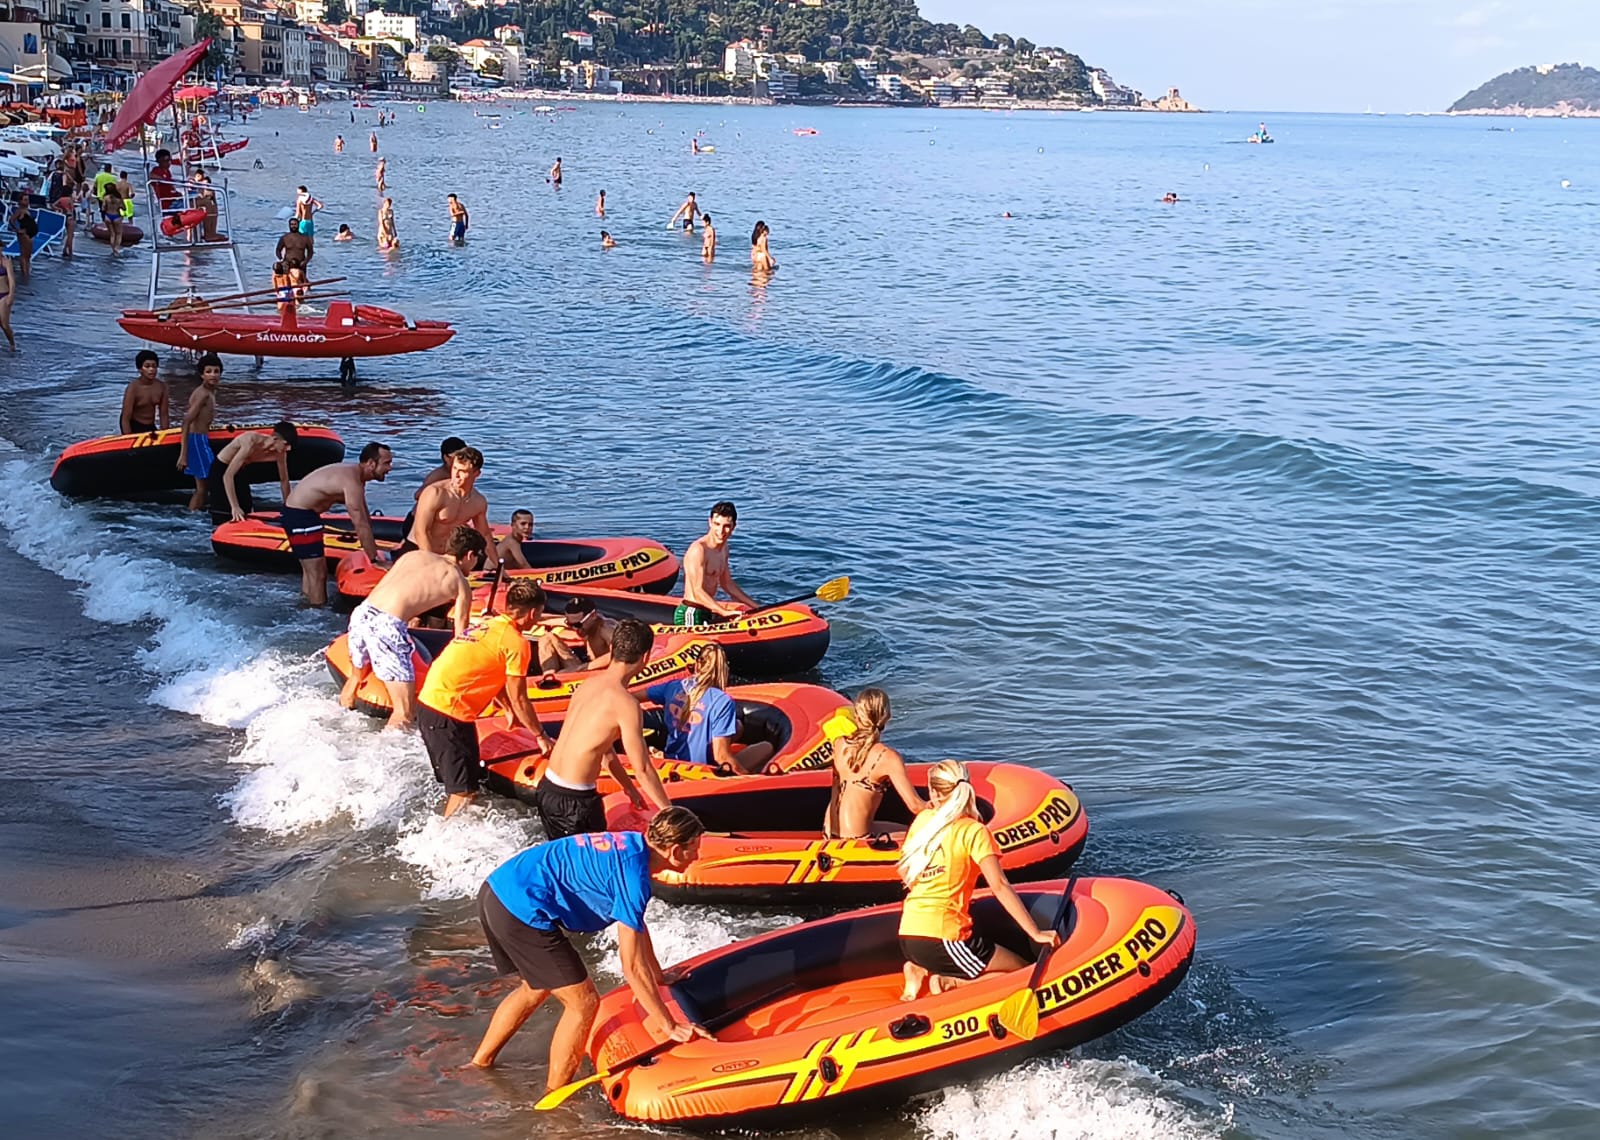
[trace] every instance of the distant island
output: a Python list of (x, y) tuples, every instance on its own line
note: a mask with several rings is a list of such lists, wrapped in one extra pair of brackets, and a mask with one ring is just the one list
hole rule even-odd
[(1600, 70), (1573, 63), (1528, 66), (1503, 73), (1464, 96), (1449, 108), (1449, 113), (1462, 114), (1600, 117)]

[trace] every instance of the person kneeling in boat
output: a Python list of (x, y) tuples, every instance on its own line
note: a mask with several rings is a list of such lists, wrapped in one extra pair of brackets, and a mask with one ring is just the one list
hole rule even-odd
[(540, 639), (538, 651), (541, 672), (547, 676), (568, 671), (604, 668), (611, 662), (611, 649), (615, 623), (604, 618), (596, 609), (593, 599), (582, 595), (573, 597), (565, 604), (564, 627), (582, 638), (582, 645), (569, 646), (559, 631), (551, 630)]
[(213, 522), (243, 522), (255, 508), (249, 483), (237, 483), (237, 475), (252, 463), (273, 462), (277, 465), (283, 502), (287, 502), (291, 492), (287, 463), (288, 455), (298, 441), (298, 433), (294, 423), (285, 420), (275, 424), (270, 433), (247, 431), (239, 434), (217, 453), (207, 478), (209, 503)]
[(500, 1002), (470, 1063), (488, 1069), (521, 1025), (553, 994), (564, 1009), (552, 1038), (546, 1086), (551, 1092), (569, 1083), (576, 1074), (599, 1000), (584, 962), (565, 934), (597, 932), (618, 923), (618, 954), (623, 975), (658, 1036), (681, 1043), (709, 1033), (700, 1025), (676, 1021), (659, 992), (668, 979), (656, 956), (645, 920), (653, 873), (665, 870), (684, 871), (697, 857), (705, 825), (687, 808), (673, 807), (659, 813), (644, 832), (582, 834), (525, 849), (489, 874), (478, 894), (478, 917), (498, 972), (519, 975), (522, 984)]
[(856, 726), (853, 731), (834, 740), (832, 749), (833, 791), (824, 822), (825, 837), (832, 839), (865, 839), (875, 834), (874, 819), (888, 788), (893, 786), (909, 811), (915, 816), (929, 808), (910, 779), (901, 753), (881, 742), (881, 735), (891, 719), (891, 704), (885, 691), (875, 687), (862, 690), (853, 703), (850, 715)]
[(400, 556), (351, 616), (347, 635), (352, 671), (342, 690), (339, 703), (347, 709), (355, 708), (359, 687), (367, 676), (375, 673), (389, 693), (391, 710), (387, 728), (407, 728), (414, 722), (415, 678), (409, 623), (436, 608), (451, 607), (455, 638), (466, 638), (472, 603), (472, 588), (466, 576), (481, 565), (485, 544), (482, 535), (468, 527), (459, 527), (452, 533), (442, 556), (417, 550)]
[(753, 743), (736, 754), (731, 747), (740, 730), (737, 707), (726, 691), (729, 681), (729, 668), (724, 649), (715, 643), (707, 645), (696, 661), (693, 679), (675, 679), (649, 687), (646, 698), (661, 706), (660, 719), (667, 738), (663, 751), (666, 759), (713, 766), (728, 774), (759, 773), (775, 751), (770, 742)]
[(303, 596), (311, 605), (320, 606), (327, 602), (327, 562), (325, 557), (323, 512), (340, 502), (345, 506), (364, 554), (375, 564), (386, 560), (376, 546), (364, 489), (367, 481), (384, 481), (394, 461), (390, 447), (374, 442), (364, 446), (356, 463), (328, 464), (309, 473), (285, 498), (280, 520), (290, 547), (301, 566)]
[(446, 819), (473, 801), (481, 785), (482, 766), (476, 722), (496, 698), (502, 699), (513, 719), (534, 736), (536, 749), (549, 754), (552, 746), (533, 710), (527, 694), (527, 675), (532, 649), (525, 635), (542, 616), (546, 597), (539, 583), (525, 579), (514, 582), (506, 592), (504, 612), (475, 630), (448, 643), (430, 667), (418, 698), (417, 721), (435, 776), (448, 794), (443, 814)]
[(637, 809), (645, 806), (638, 789), (615, 750), (619, 743), (642, 789), (653, 806), (664, 810), (672, 805), (655, 770), (643, 737), (642, 709), (626, 685), (647, 663), (655, 635), (646, 623), (627, 618), (617, 624), (612, 640), (611, 659), (604, 671), (582, 682), (574, 691), (563, 726), (544, 773), (533, 794), (533, 803), (549, 839), (606, 830), (603, 802), (595, 786), (603, 763)]
[(994, 841), (981, 820), (974, 790), (964, 763), (946, 759), (928, 772), (932, 808), (918, 814), (907, 834), (898, 870), (908, 889), (899, 929), (900, 946), (905, 958), (902, 1001), (916, 1000), (926, 983), (934, 995), (966, 983), (987, 972), (1019, 969), (1028, 964), (1012, 950), (994, 944), (973, 928), (970, 909), (973, 890), (980, 871), (998, 901), (1033, 943), (1052, 948), (1061, 944), (1058, 932), (1041, 932), (1003, 873)]

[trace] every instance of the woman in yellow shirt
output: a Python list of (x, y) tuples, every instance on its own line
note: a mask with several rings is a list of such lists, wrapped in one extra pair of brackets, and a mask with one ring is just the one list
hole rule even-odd
[(1004, 875), (993, 840), (982, 821), (965, 764), (947, 759), (929, 770), (930, 809), (917, 814), (907, 834), (898, 870), (908, 889), (899, 930), (900, 946), (905, 957), (903, 1001), (916, 1000), (926, 982), (934, 995), (977, 978), (985, 972), (1015, 970), (1028, 963), (1004, 946), (996, 946), (973, 928), (970, 912), (971, 897), (980, 871), (1004, 909), (1033, 942), (1052, 948), (1061, 944), (1058, 932), (1041, 932)]

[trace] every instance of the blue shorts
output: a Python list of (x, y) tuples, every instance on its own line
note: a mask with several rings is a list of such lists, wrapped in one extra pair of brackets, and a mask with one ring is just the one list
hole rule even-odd
[(184, 473), (200, 479), (207, 479), (216, 459), (210, 443), (208, 433), (189, 433), (187, 437), (187, 457)]
[(310, 236), (314, 236), (314, 223), (312, 219), (307, 218), (299, 220), (299, 232), (303, 235)]

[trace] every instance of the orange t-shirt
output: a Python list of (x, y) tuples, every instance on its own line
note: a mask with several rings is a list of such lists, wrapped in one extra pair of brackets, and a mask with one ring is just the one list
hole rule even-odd
[[(971, 932), (970, 903), (983, 858), (998, 854), (990, 833), (982, 823), (964, 816), (948, 826), (938, 839), (927, 867), (911, 886), (904, 904), (899, 934), (903, 936), (934, 938), (952, 941), (964, 940)], [(930, 810), (918, 814), (907, 833), (907, 846), (935, 814)]]
[(526, 677), (533, 647), (506, 615), (499, 615), (484, 626), (450, 642), (429, 668), (418, 699), (434, 710), (458, 721), (476, 720), (504, 687), (507, 679)]

